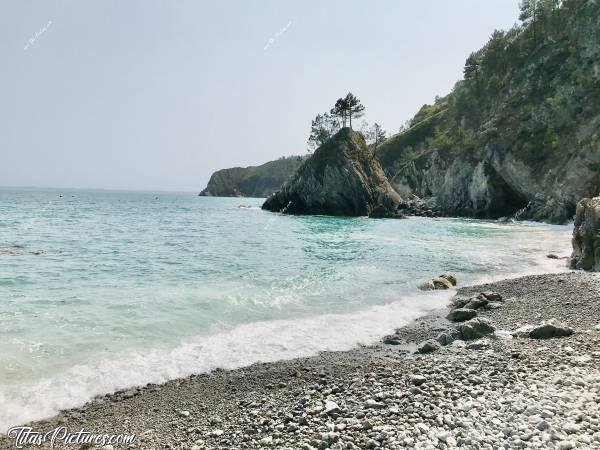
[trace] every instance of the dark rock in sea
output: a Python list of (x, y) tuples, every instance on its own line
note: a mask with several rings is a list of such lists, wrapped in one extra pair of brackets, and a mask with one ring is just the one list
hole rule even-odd
[(450, 312), (447, 316), (448, 320), (455, 322), (463, 322), (471, 319), (477, 316), (477, 312), (473, 309), (462, 308), (458, 308)]
[(441, 348), (441, 346), (439, 342), (435, 340), (427, 340), (420, 344), (417, 350), (417, 353), (423, 354), (430, 353), (436, 351)]
[(391, 187), (377, 159), (373, 157), (362, 135), (348, 128), (343, 128), (327, 142), (317, 149), (314, 153), (298, 170), (295, 175), (265, 201), (262, 208), (266, 210), (291, 214), (316, 214), (346, 216), (368, 216), (372, 213), (380, 217), (397, 217), (401, 198)]
[(579, 202), (576, 212), (575, 223), (572, 242), (573, 248), (571, 263), (571, 268), (595, 271), (600, 271), (600, 196), (592, 199), (584, 199)]
[(495, 328), (489, 320), (482, 318), (474, 318), (457, 326), (457, 330), (460, 332), (462, 340), (472, 340), (480, 338), (494, 333)]
[(443, 215), (437, 206), (436, 201), (433, 199), (423, 200), (415, 195), (411, 195), (411, 199), (403, 200), (399, 206), (399, 210), (404, 214), (412, 216), (433, 217), (439, 217)]
[(548, 254), (547, 257), (549, 259), (553, 259), (557, 260), (561, 259), (570, 260), (570, 257), (568, 256), (562, 256), (562, 257), (555, 254)]
[(552, 319), (548, 321), (541, 324), (542, 325), (535, 326), (529, 331), (528, 336), (534, 339), (548, 339), (558, 337), (563, 337), (572, 335), (575, 331), (571, 328), (563, 325), (556, 319)]
[(41, 250), (29, 250), (23, 247), (17, 246), (13, 246), (15, 247), (0, 247), (0, 254), (19, 255), (25, 255), (27, 254), (34, 255), (38, 256), (44, 254), (45, 252)]
[(380, 205), (376, 205), (370, 213), (368, 217), (370, 218), (383, 219), (390, 219), (388, 218), (397, 219), (402, 219), (407, 217), (396, 209), (391, 211), (387, 208)]

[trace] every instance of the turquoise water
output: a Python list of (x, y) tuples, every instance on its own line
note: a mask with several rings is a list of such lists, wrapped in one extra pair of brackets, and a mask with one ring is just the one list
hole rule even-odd
[(0, 428), (53, 414), (59, 409), (80, 405), (93, 396), (137, 384), (162, 381), (220, 367), (231, 368), (256, 362), (309, 355), (325, 349), (345, 349), (375, 341), (386, 333), (448, 300), (450, 293), (421, 293), (416, 284), (443, 272), (454, 272), (463, 284), (521, 274), (565, 270), (563, 261), (547, 260), (546, 253), (568, 254), (571, 228), (447, 219), (372, 220), (363, 218), (300, 217), (282, 216), (260, 210), (261, 199), (203, 198), (192, 194), (152, 193), (0, 190)]

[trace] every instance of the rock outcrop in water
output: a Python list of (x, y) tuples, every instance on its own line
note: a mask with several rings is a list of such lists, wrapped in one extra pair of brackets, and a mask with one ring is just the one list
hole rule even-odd
[(298, 170), (291, 180), (285, 183), (280, 190), (269, 197), (262, 206), (266, 210), (291, 214), (315, 214), (347, 216), (400, 217), (398, 207), (402, 199), (391, 187), (379, 163), (373, 156), (366, 144), (363, 136), (349, 128), (344, 128), (318, 149)]
[(574, 233), (572, 241), (573, 247), (573, 252), (571, 262), (571, 266), (576, 269), (580, 269), (596, 271), (600, 271), (600, 196), (592, 199), (584, 199), (578, 204), (576, 213)]
[(220, 170), (213, 173), (206, 188), (200, 192), (199, 196), (236, 197), (256, 197), (260, 198), (268, 196), (278, 189), (283, 183), (291, 177), (306, 159), (304, 156), (292, 156), (268, 162), (259, 166), (242, 167), (238, 167)]

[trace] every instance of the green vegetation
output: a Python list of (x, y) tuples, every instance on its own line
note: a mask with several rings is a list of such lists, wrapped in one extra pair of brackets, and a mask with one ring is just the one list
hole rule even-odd
[(357, 97), (349, 92), (346, 96), (337, 100), (334, 106), (329, 113), (318, 114), (312, 122), (311, 126), (311, 130), (308, 141), (309, 151), (315, 150), (326, 142), (339, 131), (340, 127), (344, 128), (348, 125), (352, 129), (352, 118), (358, 119), (364, 115), (365, 108)]
[(308, 141), (309, 151), (312, 151), (319, 147), (330, 139), (340, 128), (340, 123), (337, 117), (329, 114), (328, 112), (323, 114), (318, 114), (313, 120), (311, 124), (311, 130)]
[(239, 167), (220, 170), (213, 173), (207, 186), (200, 194), (202, 196), (220, 196), (229, 197), (233, 196), (254, 197), (266, 197), (275, 191), (286, 181), (291, 177), (306, 159), (306, 157), (294, 156), (282, 157), (277, 160), (268, 162), (259, 166), (252, 166), (244, 168)]
[(520, 23), (507, 31), (494, 31), (486, 45), (468, 57), (465, 64), (463, 80), (459, 81), (449, 95), (423, 107), (408, 124), (408, 128), (384, 142), (378, 150), (378, 156), (389, 177), (393, 177), (407, 164), (434, 152), (442, 158), (451, 159), (459, 155), (481, 158), (482, 149), (494, 146), (510, 147), (516, 158), (533, 168), (534, 176), (542, 176), (546, 171), (573, 156), (582, 137), (579, 132), (581, 124), (591, 122), (600, 112), (600, 2), (592, 0), (526, 0), (521, 3)]
[[(318, 174), (321, 167), (335, 167), (335, 158), (343, 158), (348, 148), (363, 148), (354, 139), (364, 138), (380, 163), (393, 187), (403, 196), (429, 197), (439, 210), (448, 215), (490, 218), (512, 215), (527, 219), (564, 222), (572, 218), (576, 204), (582, 197), (599, 195), (600, 189), (600, 0), (523, 0), (520, 9), (521, 23), (506, 31), (494, 31), (486, 45), (466, 58), (463, 79), (456, 83), (451, 93), (420, 109), (398, 134), (388, 137), (378, 124), (361, 126), (362, 135), (351, 132), (352, 120), (364, 115), (364, 107), (351, 92), (337, 100), (331, 112), (318, 115), (312, 122), (308, 146), (316, 152), (300, 171), (311, 169)], [(211, 182), (229, 195), (257, 195), (256, 186), (273, 191), (278, 187), (268, 165), (240, 176), (236, 171), (248, 169), (232, 169), (226, 174), (215, 173)], [(336, 143), (335, 135), (357, 144), (346, 148), (344, 141)], [(338, 152), (318, 150), (334, 145)], [(272, 180), (264, 183), (258, 179), (263, 176)]]

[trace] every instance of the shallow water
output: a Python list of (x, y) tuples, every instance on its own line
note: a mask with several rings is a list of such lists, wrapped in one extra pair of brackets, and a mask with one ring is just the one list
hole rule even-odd
[(8, 426), (54, 414), (59, 409), (80, 405), (93, 396), (129, 386), (162, 381), (220, 367), (231, 368), (262, 361), (311, 355), (323, 349), (342, 350), (373, 341), (395, 328), (444, 303), (452, 293), (423, 294), (415, 285), (445, 271), (456, 274), (461, 285), (523, 274), (566, 270), (563, 262), (545, 258), (546, 253), (569, 253), (571, 227), (448, 219), (375, 220), (362, 218), (302, 217), (281, 216), (260, 210), (261, 199), (204, 198), (191, 194), (155, 193), (0, 190), (0, 251), (0, 287), (0, 432)]

